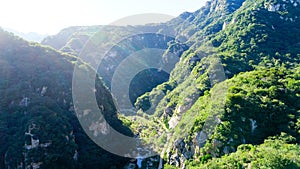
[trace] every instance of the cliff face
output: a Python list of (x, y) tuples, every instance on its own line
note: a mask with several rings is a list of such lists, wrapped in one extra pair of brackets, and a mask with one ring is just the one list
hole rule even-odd
[[(262, 106), (266, 100), (254, 103), (248, 99), (254, 90), (261, 90), (254, 83), (246, 88), (241, 87), (246, 85), (250, 79), (249, 74), (244, 74), (237, 77), (235, 75), (241, 72), (248, 72), (252, 74), (252, 78), (264, 79), (270, 77), (278, 78), (284, 80), (284, 76), (273, 74), (265, 77), (261, 77), (261, 73), (255, 72), (259, 67), (268, 71), (270, 67), (276, 68), (284, 65), (289, 69), (299, 64), (299, 48), (291, 46), (299, 46), (299, 39), (293, 39), (290, 35), (297, 35), (300, 30), (296, 23), (299, 22), (297, 13), (299, 2), (293, 1), (257, 1), (253, 3), (250, 1), (246, 1), (238, 3), (243, 5), (236, 10), (231, 11), (220, 20), (216, 19), (192, 36), (191, 39), (196, 39), (193, 45), (195, 53), (189, 52), (185, 64), (189, 63), (198, 55), (203, 56), (203, 51), (208, 50), (207, 45), (216, 49), (213, 55), (208, 53), (191, 69), (193, 79), (188, 78), (168, 94), (163, 105), (168, 107), (165, 109), (158, 107), (156, 114), (168, 114), (163, 117), (165, 124), (169, 124), (173, 119), (174, 115), (181, 118), (175, 128), (175, 134), (177, 127), (178, 134), (169, 148), (168, 154), (166, 158), (169, 164), (179, 167), (184, 167), (189, 159), (203, 159), (208, 156), (217, 157), (236, 151), (238, 145), (247, 143), (258, 144), (270, 136), (280, 135), (280, 132), (287, 133), (298, 139), (297, 128), (287, 127), (289, 123), (296, 123), (296, 119), (282, 118), (288, 116), (289, 112), (296, 115), (299, 108), (289, 104), (295, 100), (300, 100), (297, 96), (288, 101), (283, 101), (289, 111), (282, 109), (275, 103), (270, 103), (276, 109), (263, 108)], [(217, 73), (209, 73), (209, 69), (205, 68), (206, 59), (214, 55), (221, 57), (223, 72), (229, 80), (220, 84), (210, 86), (200, 81), (206, 78), (218, 77)], [(176, 101), (180, 98), (187, 98), (187, 95), (182, 95), (191, 84), (202, 87), (196, 87), (195, 92), (191, 92), (189, 98), (196, 94), (201, 97), (196, 97), (195, 101), (185, 102)], [(235, 86), (242, 89), (247, 95), (242, 95), (239, 102), (236, 97), (232, 98), (231, 94), (240, 92), (231, 90)], [(174, 79), (179, 76), (183, 69), (183, 63), (182, 66), (177, 66), (173, 71)], [(222, 91), (219, 85), (223, 85), (224, 94), (217, 94), (217, 97), (225, 97), (219, 103), (214, 97), (217, 91)], [(192, 120), (194, 124), (189, 131), (185, 129)], [(189, 103), (194, 103), (185, 111), (179, 111), (184, 106), (189, 106)], [(212, 6), (207, 5), (210, 9), (204, 7), (201, 11), (212, 11)], [(206, 123), (216, 127), (215, 129), (206, 129)], [(270, 100), (275, 99), (275, 101), (278, 94), (268, 96)], [(277, 86), (282, 89), (287, 87), (281, 87), (276, 81), (273, 87)], [(215, 122), (210, 122), (209, 118), (213, 114), (213, 118)], [(221, 1), (217, 2), (214, 1), (209, 4), (221, 4)], [(275, 118), (282, 117), (280, 122), (272, 118)], [(203, 92), (208, 89), (210, 91), (208, 95)], [(180, 136), (185, 133), (190, 133), (185, 137)], [(292, 89), (291, 93), (296, 96), (294, 89)], [(210, 105), (218, 108), (206, 108)], [(245, 81), (238, 79), (244, 76)], [(247, 113), (247, 118), (242, 114)], [(196, 78), (199, 82), (193, 82)], [(178, 132), (183, 129), (186, 132)], [(154, 97), (150, 95), (143, 97)], [(237, 81), (234, 83), (229, 83), (232, 81)], [(259, 97), (264, 97), (258, 93)], [(280, 113), (275, 116), (275, 112)], [(222, 28), (219, 27), (223, 23)], [(281, 70), (274, 69), (279, 72)], [(181, 88), (177, 92), (176, 89)]]
[[(190, 48), (181, 55), (181, 59), (171, 73), (169, 81), (138, 98), (136, 105), (143, 109), (147, 108), (147, 105), (156, 105), (152, 118), (159, 119), (156, 125), (149, 123), (139, 125), (143, 130), (145, 140), (153, 139), (145, 134), (155, 130), (160, 134), (153, 136), (157, 140), (156, 145), (162, 145), (163, 140), (167, 140), (163, 147), (157, 146), (165, 151), (165, 160), (170, 164), (179, 167), (185, 167), (190, 161), (214, 157), (221, 157), (226, 154), (236, 151), (239, 145), (248, 143), (255, 144), (260, 144), (270, 136), (278, 136), (282, 132), (292, 136), (299, 142), (299, 136), (297, 127), (288, 127), (290, 123), (295, 124), (298, 118), (286, 118), (290, 113), (298, 117), (298, 107), (290, 103), (299, 99), (295, 88), (288, 91), (288, 87), (275, 81), (282, 81), (285, 77), (292, 76), (297, 81), (296, 77), (286, 70), (296, 68), (299, 63), (299, 38), (292, 38), (291, 36), (298, 37), (299, 31), (298, 7), (299, 1), (247, 1), (232, 2), (228, 1), (212, 1), (195, 13), (187, 13), (182, 15), (190, 25), (179, 25), (180, 31), (178, 38), (185, 37)], [(257, 94), (258, 90), (266, 90), (270, 92), (271, 88), (278, 88), (274, 94)], [(283, 93), (279, 94), (281, 90), (291, 94), (291, 100), (277, 98), (278, 95), (285, 97)], [(275, 80), (270, 87), (263, 84), (271, 76)], [(162, 99), (157, 99), (161, 93), (166, 93)], [(286, 75), (274, 73), (287, 71)], [(287, 107), (277, 105), (277, 100)], [(259, 79), (255, 82), (250, 82), (252, 79)], [(250, 72), (245, 74), (237, 75), (244, 72)], [(262, 86), (255, 84), (259, 82)], [(282, 119), (279, 123), (278, 118)]]

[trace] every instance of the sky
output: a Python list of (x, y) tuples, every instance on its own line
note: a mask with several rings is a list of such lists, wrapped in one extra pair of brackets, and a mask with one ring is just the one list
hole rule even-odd
[(109, 24), (121, 18), (133, 15), (147, 13), (159, 13), (173, 16), (177, 16), (183, 12), (187, 11), (190, 12), (194, 12), (203, 6), (207, 0), (131, 0), (2, 0), (0, 3), (0, 27), (9, 28), (25, 33), (34, 32), (42, 34), (49, 34), (49, 35), (58, 33), (62, 29), (71, 26), (98, 25), (104, 25)]

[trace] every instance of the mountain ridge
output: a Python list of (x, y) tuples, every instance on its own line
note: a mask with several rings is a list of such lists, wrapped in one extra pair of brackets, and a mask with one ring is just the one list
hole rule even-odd
[[(103, 79), (104, 84), (110, 86), (110, 79), (116, 68), (128, 55), (146, 47), (151, 47), (155, 46), (166, 51), (159, 57), (166, 59), (168, 53), (177, 53), (179, 58), (171, 72), (167, 81), (161, 81), (146, 91), (140, 92), (134, 104), (138, 111), (134, 118), (128, 117), (122, 117), (123, 124), (131, 129), (132, 134), (146, 142), (155, 145), (153, 149), (163, 158), (166, 168), (300, 168), (299, 152), (300, 132), (300, 87), (299, 66), (300, 60), (300, 0), (212, 0), (199, 10), (191, 13), (184, 13), (170, 21), (156, 25), (118, 27), (112, 26), (76, 27), (64, 29), (60, 34), (45, 39), (42, 44), (49, 45), (64, 52), (78, 56), (85, 48), (86, 42), (97, 39), (99, 34), (104, 33), (96, 44), (102, 47), (113, 46), (111, 52), (116, 55), (108, 55), (104, 63), (100, 68), (94, 67)], [(139, 161), (139, 168), (159, 168), (159, 160), (155, 157)], [(101, 52), (101, 48), (89, 51), (85, 54)], [(154, 33), (147, 36), (142, 33), (146, 30), (150, 30)], [(142, 84), (132, 82), (136, 87), (145, 88)], [(115, 47), (112, 43), (119, 39), (123, 39)], [(165, 32), (171, 32), (174, 36), (170, 38), (162, 35), (169, 35)], [(116, 112), (115, 108), (109, 106), (111, 111)], [(107, 104), (114, 104), (110, 98)], [(111, 98), (106, 90), (106, 97)], [(106, 103), (104, 97), (101, 102)], [(93, 58), (87, 62), (93, 62)], [(21, 104), (26, 104), (26, 100)]]
[(39, 43), (45, 38), (49, 35), (46, 34), (42, 34), (34, 32), (30, 32), (26, 33), (14, 30), (15, 29), (8, 28), (4, 28), (6, 31), (14, 33), (17, 36), (19, 36), (28, 41), (36, 42)]

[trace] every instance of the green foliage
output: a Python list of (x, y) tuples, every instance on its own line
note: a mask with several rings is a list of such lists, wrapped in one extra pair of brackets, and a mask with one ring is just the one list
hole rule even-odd
[(164, 164), (164, 169), (178, 169), (174, 166), (170, 165), (166, 164), (165, 166)]
[[(185, 47), (181, 50), (177, 42), (171, 41), (166, 45), (167, 51), (178, 51), (182, 57), (170, 74), (169, 81), (165, 82), (160, 81), (149, 89), (140, 92), (131, 99), (139, 110), (136, 120), (122, 118), (123, 125), (130, 126), (143, 139), (147, 141), (152, 140), (160, 146), (168, 145), (171, 153), (183, 154), (172, 144), (178, 139), (183, 139), (187, 149), (201, 149), (193, 154), (187, 168), (299, 168), (300, 116), (300, 70), (299, 66), (300, 52), (300, 26), (299, 7), (290, 1), (276, 0), (214, 0), (207, 3), (205, 7), (193, 13), (185, 13), (170, 22), (156, 25), (120, 27), (110, 26), (103, 30), (104, 34), (99, 33), (97, 46), (108, 47), (113, 40), (122, 38), (131, 33), (136, 33), (151, 29), (155, 32), (165, 33), (171, 30), (176, 32), (176, 39), (190, 45), (189, 50)], [(48, 85), (49, 89), (57, 88), (58, 83), (64, 92), (69, 90), (68, 82), (64, 82), (70, 75), (69, 68), (73, 67), (68, 63), (74, 59), (67, 57), (62, 57), (58, 60), (52, 58), (46, 62), (54, 61), (58, 64), (69, 62), (58, 66), (48, 65), (48, 69), (39, 67), (45, 62), (37, 60), (36, 70), (31, 70), (32, 64), (24, 62), (23, 58), (16, 57), (20, 63), (15, 64), (23, 66), (22, 71), (14, 73), (15, 65), (4, 62), (13, 63), (15, 50), (11, 50), (15, 45), (20, 46), (27, 44), (21, 41), (11, 41), (4, 36), (6, 43), (0, 45), (5, 46), (2, 50), (8, 57), (1, 65), (4, 69), (2, 74), (4, 78), (0, 80), (0, 91), (4, 98), (0, 100), (2, 114), (0, 124), (1, 148), (1, 154), (7, 153), (13, 160), (20, 159), (20, 150), (16, 149), (25, 141), (21, 136), (29, 123), (27, 117), (18, 119), (26, 109), (15, 105), (12, 101), (20, 102), (25, 96), (30, 97), (31, 101), (36, 106), (32, 107), (33, 117), (39, 119), (39, 112), (44, 112), (45, 116), (60, 128), (62, 120), (69, 119), (69, 105), (63, 105), (63, 100), (56, 101), (52, 98), (70, 98), (54, 90), (49, 90), (43, 98), (38, 94), (33, 94), (34, 90), (24, 90), (28, 85), (35, 89)], [(47, 38), (43, 43), (76, 55), (88, 37), (95, 33), (96, 27), (86, 28), (79, 27), (64, 30), (66, 36), (62, 35)], [(87, 142), (83, 141), (68, 144), (65, 159), (60, 157), (55, 154), (47, 159), (49, 164), (62, 160), (66, 160), (72, 158), (69, 154), (78, 148), (80, 152), (81, 168), (91, 168), (92, 161), (97, 159), (94, 155), (102, 151), (98, 150), (92, 155), (87, 152), (94, 152), (93, 146), (81, 147)], [(204, 145), (196, 144), (196, 135), (207, 127), (206, 122), (210, 120), (212, 116), (217, 119), (212, 128), (207, 129), (210, 134)], [(102, 103), (106, 102), (108, 117), (113, 117), (115, 110), (112, 102), (108, 93), (102, 90), (100, 99)], [(77, 138), (85, 138), (72, 120), (60, 133), (66, 134), (73, 130), (77, 131)], [(41, 54), (49, 57), (57, 54), (53, 50), (41, 48), (33, 45), (34, 50), (47, 50)], [(218, 74), (217, 70), (223, 71), (229, 80), (211, 78)], [(120, 57), (112, 61), (122, 61), (124, 52), (119, 44), (115, 50), (120, 52)], [(180, 117), (177, 126), (172, 126), (169, 122), (174, 117)], [(99, 69), (105, 69), (114, 62), (108, 60)], [(55, 132), (59, 130), (46, 126), (43, 130), (49, 132)], [(270, 11), (269, 7), (280, 5), (278, 10)], [(25, 50), (20, 52), (31, 56), (34, 52)], [(60, 142), (64, 139), (59, 136), (57, 140), (57, 146), (61, 148)], [(89, 71), (89, 65), (81, 65), (83, 70)], [(15, 144), (9, 144), (13, 139), (12, 135), (18, 139)], [(112, 164), (110, 157), (100, 156)], [(69, 67), (62, 70), (62, 74), (56, 70), (61, 67)], [(220, 59), (220, 67), (214, 66)], [(170, 139), (168, 131), (174, 133)], [(73, 167), (72, 163), (62, 167)], [(175, 168), (166, 164), (165, 168)], [(59, 77), (51, 80), (47, 77)], [(137, 84), (143, 90), (145, 86)], [(29, 60), (36, 60), (35, 55)], [(109, 77), (114, 72), (107, 72)], [(17, 83), (22, 79), (25, 83)], [(143, 112), (150, 108), (150, 112)], [(156, 43), (149, 42), (150, 46)], [(15, 93), (22, 90), (21, 94)], [(38, 134), (43, 138), (43, 133)], [(106, 77), (106, 73), (100, 76)], [(25, 76), (30, 74), (34, 76)]]
[[(280, 136), (275, 138), (291, 143), (299, 143), (299, 129), (297, 126), (300, 116), (298, 110), (300, 109), (299, 104), (298, 85), (288, 85), (292, 83), (298, 83), (300, 79), (298, 78), (299, 67), (292, 69), (288, 69), (284, 67), (266, 68), (240, 74), (224, 82), (217, 84), (211, 89), (210, 93), (202, 97), (192, 106), (190, 110), (185, 113), (178, 125), (178, 136), (184, 134), (181, 124), (185, 124), (191, 125), (187, 122), (194, 122), (189, 133), (189, 137), (195, 137), (194, 134), (202, 130), (205, 123), (216, 124), (210, 122), (208, 118), (211, 113), (216, 113), (220, 121), (214, 129), (210, 129), (210, 136), (203, 148), (204, 151), (202, 155), (209, 154), (213, 154), (216, 156), (221, 156), (229, 152), (235, 151), (237, 147), (241, 144), (249, 143), (254, 144), (261, 144), (267, 138), (271, 136)], [(224, 95), (216, 94), (219, 88), (225, 85), (229, 87)], [(218, 97), (211, 97), (214, 95), (221, 97), (225, 97), (225, 105), (218, 101)], [(280, 135), (282, 132), (287, 133), (288, 136)]]
[[(73, 56), (60, 53), (50, 48), (46, 48), (36, 44), (31, 44), (0, 30), (0, 93), (1, 97), (0, 102), (0, 168), (17, 168), (18, 165), (30, 165), (33, 163), (39, 163), (41, 168), (50, 169), (57, 168), (61, 169), (84, 168), (108, 168), (111, 166), (123, 167), (128, 160), (109, 153), (103, 150), (90, 140), (81, 127), (75, 115), (72, 98), (72, 77), (74, 66), (74, 62), (78, 59)], [(115, 117), (116, 111), (110, 94), (99, 78), (95, 83), (97, 102), (105, 107), (104, 114), (109, 122), (118, 130), (125, 134), (130, 134), (130, 131), (122, 126), (121, 122)], [(89, 72), (94, 70), (90, 66), (82, 63), (80, 66), (83, 72)], [(36, 147), (29, 147), (34, 145), (33, 140), (40, 140)], [(76, 151), (79, 154), (76, 160)], [(119, 162), (117, 165), (114, 160)]]
[[(137, 106), (144, 110), (143, 105), (147, 108), (153, 102), (157, 103), (154, 112), (153, 118), (160, 131), (175, 132), (168, 141), (174, 143), (177, 138), (183, 138), (187, 144), (195, 147), (200, 146), (193, 142), (197, 134), (202, 130), (210, 116), (216, 112), (220, 112), (216, 118), (221, 121), (214, 128), (209, 130), (211, 134), (203, 148), (192, 157), (211, 155), (216, 158), (235, 151), (239, 145), (247, 143), (256, 145), (263, 143), (266, 138), (272, 136), (279, 140), (283, 139), (290, 140), (289, 143), (299, 143), (299, 74), (299, 40), (300, 34), (299, 19), (289, 20), (299, 15), (299, 9), (288, 1), (269, 1), (261, 0), (257, 1), (248, 0), (244, 1), (210, 1), (206, 6), (194, 13), (185, 16), (186, 21), (192, 24), (178, 26), (178, 31), (186, 36), (187, 42), (192, 46), (182, 54), (181, 59), (171, 73), (169, 82), (164, 83), (176, 82), (176, 86), (167, 92), (163, 98), (157, 96), (161, 94), (158, 87), (138, 99)], [(208, 66), (213, 62), (213, 57), (220, 58), (226, 75), (229, 80), (219, 84), (211, 81), (210, 75), (214, 74)], [(170, 127), (169, 122), (174, 116), (180, 116), (180, 120), (175, 128)], [(270, 4), (281, 4), (280, 10), (272, 12), (268, 10)], [(236, 162), (227, 168), (242, 168), (244, 163)], [(221, 85), (228, 86), (228, 90), (222, 95), (222, 89)], [(287, 133), (288, 138), (279, 138), (282, 132)], [(269, 164), (277, 165), (275, 161), (270, 159)], [(176, 152), (175, 148), (170, 146), (171, 152)], [(280, 161), (284, 165), (288, 166), (288, 162)], [(224, 96), (224, 102), (220, 99)], [(222, 29), (224, 22), (226, 26)], [(183, 112), (181, 108), (186, 108)], [(285, 10), (282, 4), (285, 4)]]
[(299, 145), (292, 144), (288, 144), (282, 141), (278, 140), (266, 140), (263, 144), (256, 146), (250, 144), (246, 144), (239, 146), (237, 152), (233, 153), (229, 155), (226, 155), (221, 158), (214, 158), (203, 165), (199, 164), (191, 164), (186, 168), (195, 168), (199, 169), (204, 168), (230, 168), (234, 169), (245, 168), (252, 168), (256, 169), (260, 168), (284, 169), (286, 168), (291, 169), (295, 169), (300, 167), (300, 149)]

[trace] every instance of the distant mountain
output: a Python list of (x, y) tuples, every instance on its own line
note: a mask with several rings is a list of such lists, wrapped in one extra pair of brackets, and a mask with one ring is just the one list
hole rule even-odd
[(46, 37), (42, 40), (41, 44), (50, 46), (58, 50), (75, 55), (79, 55), (83, 47), (88, 41), (91, 38), (97, 36), (101, 33), (106, 36), (101, 40), (101, 45), (104, 46), (110, 45), (111, 42), (117, 39), (121, 40), (125, 38), (131, 34), (137, 34), (145, 32), (152, 32), (163, 33), (167, 32), (173, 28), (169, 25), (163, 24), (147, 24), (149, 25), (131, 26), (119, 26), (105, 25), (107, 26), (102, 25), (94, 26), (75, 26), (63, 29), (58, 34)]
[(40, 34), (33, 32), (25, 33), (17, 31), (13, 29), (7, 28), (2, 28), (5, 30), (9, 32), (13, 33), (17, 36), (19, 36), (28, 41), (36, 42), (40, 43), (44, 38), (48, 36), (47, 34)]
[(102, 26), (89, 26), (91, 27), (85, 26), (75, 26), (73, 27), (65, 28), (56, 35), (48, 36), (44, 38), (41, 42), (44, 45), (48, 45), (58, 50), (60, 50), (69, 53), (76, 54), (78, 55), (81, 49), (88, 39), (96, 33)]

